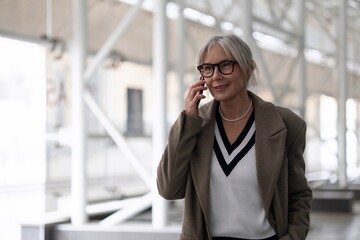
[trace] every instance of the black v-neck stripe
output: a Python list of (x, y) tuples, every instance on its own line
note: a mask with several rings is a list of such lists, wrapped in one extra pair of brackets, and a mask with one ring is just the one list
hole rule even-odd
[(227, 164), (222, 153), (219, 145), (215, 136), (214, 143), (214, 151), (216, 155), (218, 161), (222, 169), (226, 176), (229, 176), (232, 171), (239, 162), (249, 151), (255, 144), (255, 131), (250, 139), (243, 149), (239, 152), (229, 164)]
[(243, 130), (233, 144), (230, 144), (230, 143), (227, 137), (223, 124), (220, 113), (219, 110), (220, 112), (219, 106), (217, 109), (216, 116), (216, 120), (217, 124), (220, 134), (221, 137), (225, 147), (229, 155), (239, 146), (246, 136), (250, 130), (253, 123), (254, 123), (255, 117), (255, 111), (252, 111), (252, 112)]

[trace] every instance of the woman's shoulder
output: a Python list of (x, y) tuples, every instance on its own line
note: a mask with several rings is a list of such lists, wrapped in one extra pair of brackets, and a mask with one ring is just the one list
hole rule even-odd
[(279, 120), (279, 118), (275, 116), (280, 116), (285, 123), (291, 122), (292, 121), (296, 123), (300, 123), (305, 121), (298, 115), (293, 111), (288, 108), (282, 106), (278, 106), (273, 103), (269, 101), (267, 101), (261, 98), (257, 95), (251, 92), (249, 92), (250, 95), (253, 100), (255, 107), (259, 107), (259, 113), (264, 115), (268, 117), (270, 116), (275, 119)]
[(279, 113), (283, 119), (285, 123), (287, 125), (291, 123), (293, 124), (297, 124), (301, 125), (305, 124), (305, 121), (297, 114), (293, 111), (288, 108), (283, 107), (279, 106), (276, 106), (276, 108)]

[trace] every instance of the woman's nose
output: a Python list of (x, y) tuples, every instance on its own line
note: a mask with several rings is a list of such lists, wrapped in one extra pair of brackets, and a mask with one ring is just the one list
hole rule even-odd
[(214, 78), (212, 79), (220, 79), (218, 78), (223, 76), (222, 75), (219, 70), (217, 65), (214, 69), (214, 72), (212, 77)]

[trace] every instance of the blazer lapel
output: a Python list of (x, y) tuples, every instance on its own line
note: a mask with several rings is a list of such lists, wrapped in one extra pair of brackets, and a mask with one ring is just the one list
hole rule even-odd
[(254, 103), (255, 111), (256, 136), (255, 138), (257, 173), (258, 182), (266, 214), (268, 215), (270, 206), (277, 182), (278, 176), (280, 172), (284, 158), (285, 150), (286, 136), (287, 130), (282, 118), (273, 104), (264, 101), (250, 92), (249, 93)]
[(215, 116), (215, 112), (217, 104), (216, 100), (212, 102), (202, 108), (199, 109), (199, 114), (203, 121), (203, 126), (198, 136), (197, 143), (197, 148), (196, 148), (198, 159), (194, 159), (191, 163), (191, 170), (195, 188), (198, 195), (199, 202), (204, 214), (205, 221), (209, 224), (209, 200), (211, 163), (211, 159), (213, 150), (214, 132)]

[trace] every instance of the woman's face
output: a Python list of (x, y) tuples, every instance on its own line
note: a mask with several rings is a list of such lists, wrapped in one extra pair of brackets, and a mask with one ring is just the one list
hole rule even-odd
[[(205, 79), (206, 84), (212, 95), (216, 100), (224, 102), (235, 102), (240, 100), (247, 95), (247, 81), (241, 71), (239, 64), (234, 64), (234, 70), (231, 74), (227, 75), (221, 74), (218, 69), (218, 67), (215, 67), (213, 76)], [(215, 64), (219, 63), (225, 60), (235, 60), (229, 58), (226, 54), (221, 46), (217, 44), (212, 48), (209, 51), (204, 58), (204, 63)]]

